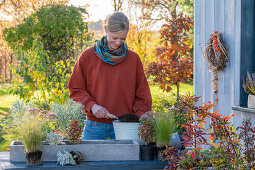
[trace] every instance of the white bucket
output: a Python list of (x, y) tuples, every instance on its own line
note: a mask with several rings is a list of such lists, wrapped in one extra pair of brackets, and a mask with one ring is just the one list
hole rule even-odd
[(139, 122), (125, 122), (113, 121), (113, 125), (115, 134), (116, 140), (134, 140), (138, 142), (139, 143), (141, 143), (141, 141), (138, 135), (138, 132)]

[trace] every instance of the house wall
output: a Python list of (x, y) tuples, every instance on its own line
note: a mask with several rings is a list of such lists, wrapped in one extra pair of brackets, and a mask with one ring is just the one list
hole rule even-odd
[[(242, 84), (242, 77), (246, 77), (247, 73), (247, 71), (251, 73), (254, 72), (255, 74), (255, 40), (254, 42), (255, 36), (255, 28), (255, 1), (253, 0), (244, 0), (246, 1), (242, 1), (241, 10), (241, 66), (240, 71), (241, 75), (240, 80)], [(240, 92), (240, 106), (247, 106), (247, 100), (248, 94), (244, 92), (243, 88), (241, 85)]]
[[(225, 42), (225, 45), (229, 52), (230, 61), (224, 71), (218, 73), (218, 99), (219, 97), (218, 105), (211, 111), (215, 111), (219, 109), (219, 113), (225, 116), (235, 112), (231, 109), (233, 105), (240, 106), (240, 77), (241, 41), (241, 0), (195, 0), (195, 4), (194, 43), (195, 48), (194, 51), (194, 94), (197, 96), (202, 96), (199, 105), (202, 105), (202, 102), (208, 103), (208, 101), (214, 102), (216, 97), (213, 91), (213, 85), (212, 80), (213, 76), (212, 72), (209, 71), (207, 63), (203, 57), (202, 52), (203, 52), (210, 37), (215, 31), (219, 31), (223, 34), (223, 38)], [(234, 124), (237, 125), (240, 121), (238, 120), (239, 116), (234, 117)]]

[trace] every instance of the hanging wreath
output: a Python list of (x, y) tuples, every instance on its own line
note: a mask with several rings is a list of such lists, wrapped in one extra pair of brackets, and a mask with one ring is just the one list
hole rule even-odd
[(209, 69), (214, 73), (213, 79), (214, 93), (216, 94), (216, 98), (215, 100), (216, 104), (218, 103), (218, 99), (217, 95), (218, 91), (217, 84), (218, 79), (217, 76), (217, 72), (222, 71), (223, 71), (227, 64), (229, 60), (229, 56), (228, 51), (224, 45), (224, 41), (223, 40), (222, 35), (219, 31), (215, 31), (213, 35), (212, 34), (207, 45), (203, 53), (203, 56), (206, 60), (208, 64)]

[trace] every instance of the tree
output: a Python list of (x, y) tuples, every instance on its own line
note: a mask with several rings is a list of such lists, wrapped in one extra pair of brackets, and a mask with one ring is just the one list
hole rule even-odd
[(114, 11), (121, 11), (122, 9), (122, 5), (124, 0), (113, 0)]
[[(68, 0), (36, 0), (36, 4), (33, 0), (2, 0), (0, 3), (0, 14), (1, 12), (0, 21), (0, 62), (0, 75), (5, 75), (7, 76), (2, 76), (3, 78), (3, 82), (12, 81), (12, 70), (10, 66), (11, 65), (15, 64), (16, 60), (13, 57), (13, 51), (9, 48), (8, 47), (6, 41), (4, 41), (2, 33), (4, 29), (12, 27), (22, 22), (23, 18), (27, 17), (38, 9), (49, 4), (66, 4)], [(7, 72), (9, 72), (9, 75), (6, 73)], [(5, 69), (6, 71), (4, 74)]]
[(147, 29), (143, 29), (142, 25), (138, 25), (130, 24), (129, 29), (129, 33), (127, 37), (127, 44), (130, 50), (132, 50), (136, 52), (139, 56), (143, 64), (144, 68), (146, 68), (149, 64), (151, 62), (156, 60), (154, 52), (156, 49), (157, 44), (158, 42), (157, 38), (157, 34), (155, 31), (151, 31)]
[[(193, 25), (190, 17), (183, 17), (183, 14), (179, 14), (176, 19), (166, 19), (167, 24), (163, 24), (161, 32), (161, 36), (163, 47), (157, 49), (157, 54), (160, 58), (160, 62), (152, 62), (147, 69), (147, 74), (154, 76), (154, 81), (160, 84), (160, 88), (167, 91), (167, 92), (171, 91), (171, 84), (176, 84), (177, 88), (177, 106), (178, 104), (179, 96), (179, 92), (180, 82), (184, 82), (192, 79), (193, 67), (193, 63), (190, 52), (191, 48), (188, 43), (190, 38), (187, 33), (192, 25)], [(178, 56), (175, 55), (178, 50)]]
[(146, 16), (146, 19), (153, 20), (161, 20), (167, 18), (176, 18), (177, 14), (178, 16), (177, 9), (182, 12), (191, 17), (193, 17), (193, 12), (194, 0), (130, 0), (131, 3), (141, 8), (145, 11), (144, 16)]
[(36, 2), (33, 0), (3, 0), (0, 4), (1, 20), (8, 20), (17, 21), (19, 22), (33, 13), (40, 8), (47, 5), (52, 4), (67, 4), (68, 0), (36, 0)]
[[(131, 3), (141, 8), (143, 12), (142, 14), (144, 19), (156, 22), (158, 21), (163, 22), (166, 18), (175, 19), (180, 13), (184, 13), (189, 16), (193, 19), (193, 12), (194, 0), (131, 0)], [(174, 58), (174, 60), (177, 60), (178, 52), (179, 51), (175, 51)], [(192, 27), (190, 32), (191, 36), (193, 31), (192, 32)], [(177, 43), (176, 41), (173, 41), (172, 44)], [(177, 45), (179, 44), (174, 44)]]
[(159, 35), (157, 31), (151, 30), (152, 22), (144, 19), (144, 10), (138, 7), (131, 3), (129, 3), (128, 6), (128, 13), (130, 22), (129, 33), (127, 37), (127, 43), (129, 48), (134, 51), (137, 52), (140, 57), (144, 67), (146, 68), (151, 61), (156, 61), (154, 52), (159, 41)]
[(24, 84), (29, 86), (29, 89), (25, 90), (24, 86), (19, 86), (11, 92), (15, 94), (19, 94), (21, 98), (30, 99), (36, 89), (40, 89), (43, 93), (42, 98), (52, 97), (48, 101), (52, 100), (60, 103), (65, 101), (68, 97), (67, 83), (75, 60), (78, 55), (86, 47), (87, 35), (86, 37), (87, 27), (87, 23), (84, 22), (85, 18), (86, 10), (82, 8), (77, 8), (72, 6), (58, 5), (48, 5), (48, 6), (41, 8), (30, 16), (24, 19), (23, 23), (5, 30), (4, 35), (5, 39), (8, 43), (9, 47), (16, 51), (19, 64), (15, 71), (17, 75), (23, 78)]
[(72, 6), (58, 5), (48, 5), (48, 6), (41, 8), (29, 17), (24, 19), (24, 23), (18, 25), (14, 27), (4, 30), (4, 35), (5, 39), (10, 47), (14, 50), (18, 48), (22, 50), (28, 50), (32, 49), (33, 43), (34, 40), (39, 38), (44, 45), (44, 50), (47, 51), (50, 56), (55, 56), (51, 59), (53, 63), (65, 57), (73, 56), (76, 46), (75, 41), (85, 37), (83, 37), (87, 31), (87, 24), (83, 22), (84, 16), (82, 15), (87, 14), (84, 8), (77, 8)]

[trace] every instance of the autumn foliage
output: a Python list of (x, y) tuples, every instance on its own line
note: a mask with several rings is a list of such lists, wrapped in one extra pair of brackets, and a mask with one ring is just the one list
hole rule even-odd
[[(169, 162), (169, 169), (179, 166), (186, 169), (194, 168), (203, 169), (206, 167), (213, 167), (216, 169), (220, 169), (224, 168), (229, 169), (233, 169), (254, 168), (255, 166), (254, 162), (255, 158), (254, 159), (255, 141), (254, 143), (255, 135), (255, 128), (251, 124), (249, 120), (244, 120), (243, 125), (237, 128), (234, 128), (230, 120), (232, 118), (237, 115), (233, 113), (227, 116), (220, 115), (219, 110), (213, 111), (216, 105), (211, 102), (205, 103), (199, 106), (195, 104), (198, 100), (198, 97), (192, 96), (186, 96), (188, 97), (181, 98), (179, 106), (176, 110), (176, 115), (187, 118), (180, 123), (181, 127), (185, 129), (183, 136), (185, 147), (190, 147), (193, 149), (189, 151), (187, 150), (179, 151), (174, 147), (168, 147), (165, 152), (166, 158)], [(240, 133), (236, 132), (240, 129)], [(241, 143), (245, 143), (243, 147)]]
[(171, 84), (177, 84), (177, 100), (179, 97), (179, 90), (180, 82), (184, 82), (188, 80), (192, 80), (193, 68), (193, 63), (191, 49), (192, 45), (189, 45), (190, 39), (188, 32), (190, 28), (193, 24), (190, 18), (179, 14), (176, 18), (170, 19), (166, 19), (166, 24), (163, 25), (161, 31), (162, 47), (156, 50), (156, 55), (161, 59), (157, 62), (152, 62), (148, 67), (146, 71), (148, 75), (152, 75), (155, 82), (160, 83), (160, 88), (168, 92), (172, 89)]

